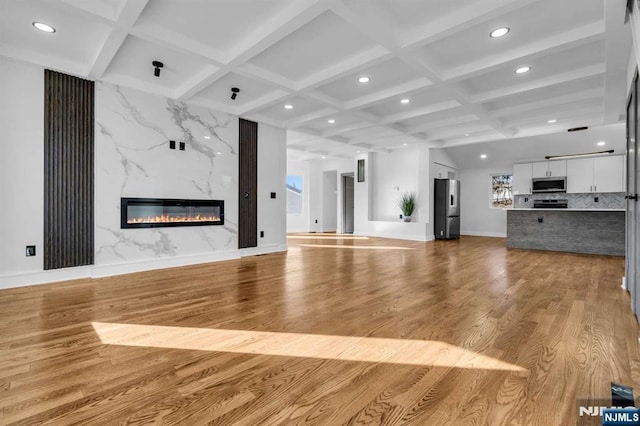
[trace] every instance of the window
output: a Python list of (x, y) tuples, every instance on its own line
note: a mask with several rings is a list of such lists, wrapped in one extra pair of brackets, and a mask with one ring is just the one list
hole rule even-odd
[(512, 183), (512, 175), (508, 174), (502, 174), (500, 175), (494, 175), (491, 177), (492, 191), (491, 207), (496, 208), (510, 208), (513, 206)]
[(303, 215), (303, 176), (287, 176), (286, 182), (287, 198), (287, 214), (292, 215)]

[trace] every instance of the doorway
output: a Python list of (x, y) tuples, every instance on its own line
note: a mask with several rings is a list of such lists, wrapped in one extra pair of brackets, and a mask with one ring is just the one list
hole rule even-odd
[(342, 175), (343, 195), (343, 233), (349, 234), (353, 234), (354, 230), (354, 175), (352, 174)]
[(640, 272), (638, 267), (640, 251), (640, 238), (637, 233), (640, 231), (638, 211), (638, 189), (640, 185), (638, 181), (640, 174), (637, 150), (638, 150), (637, 136), (638, 130), (638, 75), (637, 70), (631, 85), (627, 106), (627, 196), (626, 217), (625, 284), (631, 295), (631, 306), (636, 316), (640, 318)]

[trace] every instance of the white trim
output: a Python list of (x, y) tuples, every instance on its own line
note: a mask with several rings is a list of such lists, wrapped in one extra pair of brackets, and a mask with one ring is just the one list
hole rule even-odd
[(485, 232), (466, 231), (462, 231), (461, 230), (460, 235), (473, 236), (494, 237), (501, 238), (505, 238), (507, 237), (506, 233)]
[(255, 247), (239, 249), (238, 251), (241, 257), (245, 257), (265, 254), (282, 252), (286, 252), (288, 249), (287, 244), (271, 244), (271, 245)]
[(351, 235), (358, 236), (363, 236), (384, 238), (393, 239), (407, 240), (425, 242), (434, 240), (433, 236), (429, 237), (423, 236), (419, 236), (409, 235), (390, 233), (374, 233), (376, 232), (360, 233), (355, 232)]
[(77, 267), (0, 276), (0, 289), (5, 289), (79, 279), (107, 277), (132, 273), (208, 263), (237, 259), (248, 256), (287, 251), (287, 244), (274, 244), (268, 246), (214, 253), (166, 258), (106, 265), (98, 265)]

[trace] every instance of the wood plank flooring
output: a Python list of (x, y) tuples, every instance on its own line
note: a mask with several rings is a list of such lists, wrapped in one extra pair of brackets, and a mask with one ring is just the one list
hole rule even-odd
[(140, 424), (303, 425), (375, 424), (398, 425), (546, 425), (601, 424), (599, 419), (578, 418), (577, 398), (587, 398), (599, 405), (599, 398), (610, 398), (610, 381), (632, 386), (640, 395), (640, 355), (637, 323), (631, 312), (628, 294), (619, 288), (624, 269), (624, 258), (508, 249), (503, 238), (462, 237), (459, 241), (413, 242), (376, 238), (343, 237), (333, 234), (298, 234), (289, 236), (289, 252), (223, 262), (91, 280), (83, 280), (0, 291), (0, 424)]

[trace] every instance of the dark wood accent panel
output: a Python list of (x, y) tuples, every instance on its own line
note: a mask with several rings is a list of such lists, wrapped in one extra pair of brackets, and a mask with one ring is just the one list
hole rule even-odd
[(239, 213), (238, 236), (238, 244), (239, 248), (257, 247), (257, 241), (257, 142), (258, 126), (256, 122), (240, 119), (239, 126)]
[(93, 264), (94, 260), (94, 82), (45, 69), (44, 119), (44, 270)]

